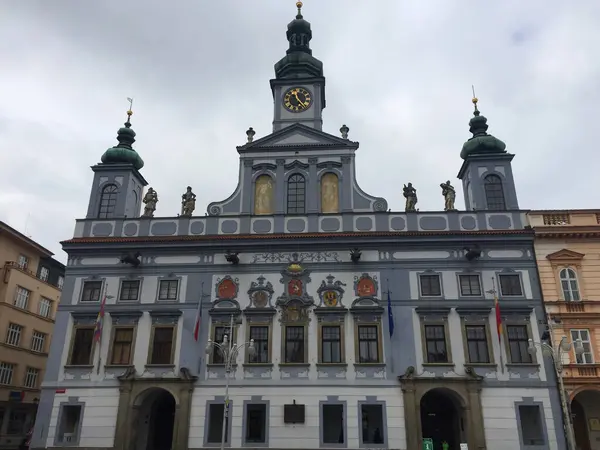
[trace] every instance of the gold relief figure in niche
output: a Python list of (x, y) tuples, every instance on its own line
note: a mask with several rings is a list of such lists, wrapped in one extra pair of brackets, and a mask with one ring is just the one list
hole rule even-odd
[(267, 175), (260, 175), (255, 182), (255, 190), (254, 213), (258, 215), (273, 214), (273, 202), (274, 184), (272, 178)]
[(337, 175), (333, 173), (326, 173), (321, 179), (321, 213), (339, 213), (339, 184)]

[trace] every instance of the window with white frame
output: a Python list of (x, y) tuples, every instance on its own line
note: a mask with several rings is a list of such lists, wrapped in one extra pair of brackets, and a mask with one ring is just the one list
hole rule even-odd
[(36, 388), (38, 383), (39, 373), (39, 369), (28, 367), (26, 371), (25, 377), (24, 380), (24, 386), (28, 388)]
[(57, 283), (57, 287), (62, 290), (64, 283), (64, 277), (59, 275)]
[(565, 301), (578, 301), (581, 299), (578, 284), (577, 278), (576, 274), (574, 270), (570, 268), (564, 268), (560, 271), (559, 275), (563, 297)]
[(12, 364), (4, 362), (0, 362), (0, 385), (9, 385), (12, 383), (12, 379), (14, 371), (14, 364)]
[(17, 286), (15, 295), (14, 304), (16, 306), (22, 309), (27, 309), (31, 291), (28, 290), (20, 286)]
[(28, 267), (29, 259), (27, 256), (23, 255), (19, 255), (18, 262), (17, 261), (18, 266), (22, 269), (27, 269)]
[(19, 346), (23, 329), (23, 327), (14, 323), (10, 323), (7, 330), (6, 343), (13, 346)]
[(40, 273), (39, 278), (43, 281), (47, 282), (48, 280), (49, 273), (49, 269), (45, 267), (41, 267), (40, 269)]
[(52, 301), (46, 298), (41, 297), (39, 304), (39, 309), (38, 313), (42, 316), (48, 318), (51, 316), (52, 308)]
[(579, 339), (583, 346), (583, 354), (575, 354), (577, 364), (593, 364), (594, 360), (589, 330), (585, 329), (581, 329), (577, 330), (571, 330), (571, 335), (572, 343)]
[(45, 350), (46, 334), (38, 331), (33, 331), (31, 339), (31, 350), (35, 351), (36, 352), (43, 353)]

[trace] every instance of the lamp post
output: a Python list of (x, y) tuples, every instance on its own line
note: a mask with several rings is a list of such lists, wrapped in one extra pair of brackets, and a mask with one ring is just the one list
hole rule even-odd
[[(249, 355), (251, 356), (255, 353), (254, 339), (250, 339), (250, 341), (239, 344), (234, 344), (233, 339), (230, 340), (227, 334), (225, 334), (221, 343), (214, 342), (210, 338), (207, 343), (206, 350), (207, 355), (211, 353), (215, 348), (223, 356), (225, 369), (225, 393), (224, 408), (222, 424), (222, 432), (220, 449), (224, 450), (227, 430), (227, 424), (229, 404), (229, 378), (232, 367), (236, 363), (239, 351), (247, 346), (249, 351)], [(233, 328), (234, 316), (231, 314), (230, 329), (230, 333), (233, 337)]]
[(537, 351), (538, 346), (544, 354), (544, 351), (552, 357), (559, 386), (559, 392), (564, 421), (568, 450), (577, 450), (571, 416), (568, 405), (567, 393), (565, 392), (563, 376), (563, 364), (562, 360), (563, 354), (568, 353), (572, 348), (576, 355), (581, 355), (584, 351), (583, 343), (579, 338), (573, 342), (569, 342), (566, 336), (563, 336), (557, 348), (545, 342), (536, 343), (531, 338), (529, 341), (528, 351), (531, 355), (535, 355)]

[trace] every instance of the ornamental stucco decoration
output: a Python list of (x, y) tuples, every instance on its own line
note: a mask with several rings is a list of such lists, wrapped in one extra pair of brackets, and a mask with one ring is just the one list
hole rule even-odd
[(318, 306), (321, 308), (344, 308), (342, 300), (345, 291), (343, 287), (347, 285), (339, 280), (335, 280), (334, 276), (330, 274), (322, 282), (320, 286), (317, 290), (317, 294), (319, 295), (320, 302)]

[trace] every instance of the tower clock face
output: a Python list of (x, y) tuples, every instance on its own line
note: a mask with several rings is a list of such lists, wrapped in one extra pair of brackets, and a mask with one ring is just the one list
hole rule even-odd
[(284, 106), (288, 111), (296, 113), (302, 112), (307, 110), (312, 104), (312, 97), (311, 93), (307, 90), (301, 87), (294, 87), (286, 91), (283, 98), (283, 102)]

